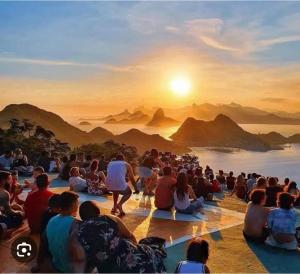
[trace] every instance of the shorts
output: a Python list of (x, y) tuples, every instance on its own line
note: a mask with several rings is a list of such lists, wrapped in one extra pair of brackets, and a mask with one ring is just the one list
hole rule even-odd
[(246, 235), (244, 231), (243, 232), (244, 238), (248, 241), (250, 241), (256, 243), (264, 243), (268, 236), (270, 232), (268, 228), (266, 227), (264, 229), (263, 227), (262, 235), (260, 237), (256, 236), (258, 237)]
[(144, 167), (140, 166), (138, 169), (138, 173), (141, 178), (147, 178), (151, 177), (153, 173), (152, 169), (148, 168), (149, 167)]
[(131, 195), (132, 193), (132, 191), (130, 187), (129, 186), (124, 190), (112, 190), (112, 192), (119, 192), (117, 193), (124, 196), (127, 195)]

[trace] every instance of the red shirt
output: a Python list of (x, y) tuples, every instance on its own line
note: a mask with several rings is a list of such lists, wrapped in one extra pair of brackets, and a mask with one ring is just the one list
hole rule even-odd
[(49, 198), (54, 194), (46, 189), (44, 190), (40, 190), (36, 191), (29, 195), (28, 195), (24, 205), (25, 211), (25, 212), (31, 232), (34, 232), (39, 233), (41, 229), (42, 217), (48, 207), (48, 202)]
[(170, 176), (165, 176), (158, 179), (157, 186), (155, 193), (155, 206), (160, 209), (167, 209), (172, 207), (173, 205), (173, 193), (174, 187), (176, 184), (176, 179)]

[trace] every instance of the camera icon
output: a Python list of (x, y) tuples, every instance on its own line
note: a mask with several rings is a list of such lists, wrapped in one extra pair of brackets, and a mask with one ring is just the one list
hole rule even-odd
[(25, 243), (27, 242), (22, 242), (22, 243), (17, 245), (17, 255), (19, 258), (30, 257), (31, 255), (32, 248), (31, 244)]
[(37, 246), (34, 240), (30, 237), (20, 237), (16, 239), (15, 239), (11, 246), (11, 253), (14, 259), (20, 262), (28, 262), (32, 260), (36, 256), (37, 252)]

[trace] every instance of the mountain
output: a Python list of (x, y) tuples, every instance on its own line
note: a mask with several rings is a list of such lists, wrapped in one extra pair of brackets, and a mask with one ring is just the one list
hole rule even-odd
[(291, 136), (288, 138), (288, 141), (291, 143), (300, 143), (300, 134), (295, 134)]
[(166, 117), (164, 112), (163, 109), (159, 108), (154, 114), (150, 122), (147, 123), (147, 126), (160, 127), (169, 127), (178, 125), (179, 123), (178, 121), (172, 118), (168, 117)]
[(113, 139), (114, 135), (113, 133), (101, 127), (97, 127), (87, 133), (90, 139), (95, 143), (102, 143), (110, 139)]
[(20, 120), (24, 119), (28, 119), (38, 125), (40, 125), (47, 129), (48, 129), (55, 133), (57, 139), (62, 141), (67, 142), (72, 146), (76, 146), (87, 142), (89, 138), (87, 133), (73, 126), (65, 121), (58, 115), (48, 111), (46, 111), (35, 106), (28, 104), (12, 104), (5, 107), (0, 113), (0, 127), (7, 128), (9, 125), (9, 120), (15, 118)]
[(262, 140), (256, 135), (243, 130), (242, 128), (226, 115), (220, 114), (212, 121), (197, 120), (193, 118), (187, 118), (175, 134), (174, 133), (171, 137), (176, 143), (190, 147), (229, 147), (257, 151), (267, 151), (271, 149), (270, 145)]
[(117, 142), (123, 143), (130, 145), (136, 146), (139, 152), (142, 153), (146, 150), (154, 147), (164, 151), (170, 151), (176, 153), (184, 153), (189, 151), (189, 149), (181, 145), (177, 145), (173, 142), (165, 139), (157, 134), (153, 135), (147, 134), (135, 129), (130, 130), (120, 135), (115, 135), (109, 131), (101, 127), (97, 127), (89, 132), (83, 131), (71, 125), (65, 121), (59, 116), (53, 113), (29, 104), (13, 104), (5, 107), (0, 113), (0, 127), (5, 128), (9, 127), (9, 120), (15, 118), (21, 120), (28, 119), (38, 125), (50, 130), (55, 134), (57, 139), (69, 143), (72, 147), (79, 146), (83, 144), (94, 143), (102, 143), (108, 140), (114, 140)]
[(107, 124), (143, 124), (150, 120), (150, 117), (142, 112), (143, 111), (136, 111), (133, 113), (128, 115), (128, 117), (120, 120), (118, 120), (115, 118), (111, 118), (104, 123)]
[(223, 113), (225, 115), (229, 117), (237, 123), (242, 124), (279, 124), (300, 125), (300, 117), (293, 117), (281, 116), (277, 114), (270, 113), (266, 111), (253, 107), (243, 106), (239, 104), (234, 103), (226, 104), (221, 104), (215, 105), (206, 103), (199, 105), (195, 104), (181, 108), (173, 109), (166, 109), (166, 114), (175, 119), (180, 120), (184, 119), (188, 117), (193, 117), (197, 119), (206, 120), (211, 120), (215, 118), (219, 113)]
[(130, 129), (130, 130), (114, 137), (113, 136), (113, 140), (119, 143), (126, 143), (124, 144), (135, 146), (138, 150), (141, 153), (147, 150), (149, 150), (153, 148), (157, 148), (159, 150), (164, 151), (168, 151), (179, 154), (190, 152), (191, 150), (186, 147), (182, 145), (175, 144), (174, 142), (164, 139), (164, 138), (157, 134), (153, 134), (153, 135), (146, 134), (141, 131), (137, 129)]
[(265, 134), (257, 134), (258, 137), (265, 142), (271, 145), (280, 145), (285, 144), (289, 142), (289, 138), (287, 138), (284, 136), (276, 132), (272, 131), (272, 132)]
[(111, 115), (106, 116), (98, 119), (98, 120), (107, 121), (113, 119), (115, 119), (117, 121), (125, 119), (126, 119), (132, 114), (126, 109), (122, 112), (117, 114)]

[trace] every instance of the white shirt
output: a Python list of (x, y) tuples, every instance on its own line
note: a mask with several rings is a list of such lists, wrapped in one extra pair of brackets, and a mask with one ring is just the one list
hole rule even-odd
[(186, 193), (184, 195), (184, 197), (181, 201), (178, 197), (177, 195), (177, 191), (176, 188), (173, 195), (174, 197), (174, 206), (176, 209), (183, 210), (189, 207), (190, 204), (189, 195), (190, 194)]
[(205, 265), (199, 262), (185, 261), (181, 261), (183, 262), (180, 262), (177, 268), (177, 273), (205, 273)]
[(110, 191), (121, 191), (125, 190), (128, 186), (126, 180), (127, 167), (125, 161), (113, 161), (108, 164), (107, 173), (106, 184)]
[(87, 187), (87, 185), (86, 180), (78, 176), (79, 177), (70, 177), (69, 180), (69, 184), (72, 189), (76, 192), (80, 192), (85, 190)]

